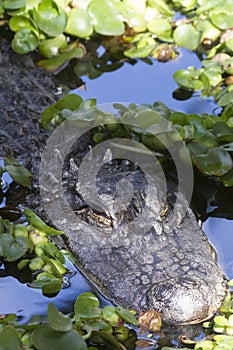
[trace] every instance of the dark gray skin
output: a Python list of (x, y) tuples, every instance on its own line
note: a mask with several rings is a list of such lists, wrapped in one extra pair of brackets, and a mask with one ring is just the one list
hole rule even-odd
[[(110, 167), (103, 170), (102, 181), (99, 185), (101, 192), (108, 192), (111, 185), (113, 193), (115, 189), (112, 184), (117, 182), (122, 177), (127, 178), (136, 184), (133, 201), (129, 204), (128, 208), (119, 215), (117, 219), (119, 227), (112, 231), (107, 229), (111, 223), (111, 217), (89, 208), (78, 210), (83, 204), (80, 199), (80, 194), (74, 191), (76, 181), (74, 167), (70, 166), (63, 181), (69, 203), (74, 210), (92, 225), (103, 226), (102, 231), (96, 236), (91, 229), (82, 234), (72, 225), (65, 233), (69, 243), (69, 247), (77, 258), (77, 262), (81, 269), (98, 287), (109, 298), (115, 303), (139, 312), (153, 309), (160, 312), (164, 323), (171, 324), (191, 324), (198, 323), (211, 317), (220, 305), (225, 293), (225, 278), (216, 260), (216, 253), (197, 223), (196, 219), (190, 208), (183, 217), (178, 212), (174, 223), (172, 214), (171, 205), (174, 200), (175, 185), (173, 180), (169, 181), (168, 187), (169, 191), (165, 208), (156, 206), (156, 190), (154, 201), (149, 203), (154, 222), (153, 227), (146, 234), (133, 236), (132, 232), (124, 231), (124, 224), (127, 219), (137, 216), (146, 200), (142, 188), (143, 179), (139, 170), (129, 171), (123, 162), (116, 170), (114, 163)], [(121, 233), (121, 226), (125, 235), (117, 246), (111, 244)], [(106, 240), (108, 236), (106, 247), (98, 247), (98, 242)], [(188, 207), (187, 199), (182, 198), (183, 208)], [(79, 163), (79, 156), (70, 163)], [(59, 217), (57, 223), (59, 227)]]
[[(225, 293), (224, 276), (216, 261), (215, 253), (204, 234), (197, 224), (195, 217), (189, 208), (183, 221), (178, 215), (175, 223), (170, 221), (170, 203), (168, 199), (168, 211), (166, 205), (161, 206), (156, 193), (151, 205), (151, 214), (154, 218), (153, 228), (141, 236), (128, 235), (127, 230), (116, 230), (111, 234), (113, 218), (102, 212), (95, 211), (85, 206), (76, 188), (77, 179), (68, 166), (63, 178), (63, 186), (66, 192), (67, 200), (78, 215), (91, 224), (88, 230), (84, 232), (67, 221), (65, 232), (67, 238), (66, 244), (74, 254), (78, 265), (85, 275), (93, 282), (99, 290), (115, 303), (139, 311), (144, 311), (148, 309), (155, 309), (160, 312), (165, 323), (176, 324), (187, 324), (200, 322), (212, 316), (220, 305)], [(7, 49), (2, 51), (2, 62), (0, 66), (0, 78), (1, 126), (0, 135), (2, 147), (0, 155), (13, 155), (30, 164), (34, 176), (33, 195), (29, 195), (28, 205), (45, 218), (37, 191), (38, 163), (38, 155), (42, 150), (47, 135), (39, 125), (40, 112), (56, 100), (56, 88), (52, 78), (47, 77), (34, 67), (31, 59), (16, 55)], [(134, 179), (135, 184), (139, 183), (133, 201), (125, 211), (117, 218), (120, 227), (124, 228), (125, 223), (136, 216), (141, 210), (145, 201), (143, 181), (138, 181), (141, 175), (137, 171), (123, 167), (119, 172)], [(88, 141), (79, 147), (74, 156), (74, 162), (78, 163), (80, 158), (78, 152), (82, 153), (87, 147)], [(95, 235), (94, 230), (95, 225), (103, 227), (102, 236)], [(48, 210), (50, 204), (55, 198), (49, 193), (46, 206)], [(60, 216), (53, 223), (60, 227), (64, 217)], [(109, 176), (110, 184), (114, 182), (114, 176), (104, 172), (104, 179)], [(114, 246), (113, 242), (118, 239), (122, 231), (121, 245)], [(106, 191), (106, 181), (102, 180), (101, 191)], [(100, 247), (98, 243), (106, 240), (106, 247)], [(172, 183), (169, 191), (172, 197), (174, 188)], [(50, 172), (54, 175), (52, 162), (51, 158)], [(189, 204), (183, 199), (183, 204), (186, 208)], [(63, 208), (56, 208), (62, 212)]]

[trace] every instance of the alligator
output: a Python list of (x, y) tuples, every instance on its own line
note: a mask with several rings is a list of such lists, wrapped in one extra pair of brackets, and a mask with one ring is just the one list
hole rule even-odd
[[(100, 192), (112, 195), (116, 189), (116, 183), (125, 178), (134, 184), (133, 196), (126, 210), (122, 211), (120, 216), (116, 218), (111, 213), (88, 206), (82, 198), (78, 186), (78, 172), (81, 159), (93, 143), (88, 136), (75, 145), (66, 158), (63, 171), (62, 186), (50, 193), (46, 187), (42, 188), (45, 209), (49, 211), (51, 205), (57, 205), (57, 214), (52, 223), (59, 228), (63, 226), (65, 235), (60, 243), (69, 248), (74, 255), (78, 266), (82, 272), (95, 286), (98, 290), (115, 304), (142, 312), (149, 309), (154, 309), (160, 312), (164, 323), (171, 324), (194, 324), (209, 318), (216, 312), (225, 294), (225, 277), (217, 262), (216, 253), (198, 224), (196, 219), (185, 198), (181, 196), (181, 204), (187, 209), (184, 217), (177, 214), (171, 220), (171, 214), (176, 184), (173, 179), (168, 180), (168, 194), (163, 200), (164, 206), (160, 205), (159, 182), (154, 182), (154, 196), (148, 204), (153, 221), (149, 230), (140, 236), (124, 229), (126, 223), (141, 213), (146, 202), (144, 174), (139, 169), (124, 161), (110, 161), (103, 167), (99, 184)], [(30, 56), (23, 57), (13, 53), (2, 39), (1, 46), (0, 84), (1, 120), (0, 136), (2, 147), (1, 154), (16, 156), (30, 167), (33, 174), (33, 187), (27, 204), (46, 218), (38, 192), (39, 155), (43, 150), (48, 133), (42, 130), (39, 121), (41, 111), (57, 100), (55, 80), (34, 66)], [(67, 213), (57, 198), (62, 195), (59, 191), (63, 191), (68, 204), (69, 211), (83, 222), (88, 223), (86, 231), (80, 229), (80, 225), (65, 219)], [(56, 170), (53, 165), (54, 157), (59, 157), (59, 151), (55, 149), (47, 161), (46, 175), (49, 183), (56, 180)]]

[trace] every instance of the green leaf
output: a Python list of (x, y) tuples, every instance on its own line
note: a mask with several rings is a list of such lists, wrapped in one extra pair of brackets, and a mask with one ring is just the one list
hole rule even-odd
[(92, 0), (89, 5), (89, 12), (92, 18), (93, 18), (94, 28), (97, 33), (104, 35), (123, 35), (125, 31), (124, 21), (121, 18), (121, 14), (117, 10), (114, 5), (115, 1), (109, 0)]
[(216, 323), (219, 327), (220, 326), (224, 327), (228, 325), (228, 321), (224, 316), (218, 315), (220, 316), (216, 316), (214, 319), (215, 325)]
[(225, 92), (223, 96), (217, 101), (219, 106), (223, 107), (227, 105), (232, 103), (233, 97), (233, 91), (229, 91), (231, 92)]
[(52, 8), (41, 9), (41, 8), (40, 4), (37, 11), (34, 7), (32, 11), (33, 13), (33, 18), (38, 27), (45, 33), (51, 37), (55, 37), (58, 35), (63, 33), (65, 29), (67, 20), (66, 14), (67, 13), (63, 12), (59, 14), (55, 9), (51, 7)]
[(151, 33), (156, 34), (156, 36), (160, 39), (164, 38), (165, 37), (167, 38), (171, 37), (171, 33), (172, 27), (170, 23), (167, 19), (158, 19), (156, 18), (148, 23), (148, 29)]
[(31, 174), (27, 169), (20, 165), (18, 161), (15, 158), (11, 157), (8, 157), (4, 158), (4, 166), (14, 181), (24, 186), (24, 187), (28, 187), (31, 185), (31, 181), (30, 180)]
[(6, 255), (6, 252), (9, 247), (14, 241), (14, 239), (10, 234), (6, 233), (1, 233), (0, 236), (0, 256), (3, 257)]
[(75, 303), (74, 308), (75, 315), (79, 317), (79, 318), (86, 319), (98, 318), (101, 316), (101, 312), (99, 308), (99, 301), (97, 297), (93, 294), (88, 292), (85, 292), (78, 296)]
[[(83, 100), (82, 99), (79, 95), (75, 94), (68, 94), (56, 103), (47, 108), (42, 114), (41, 119), (41, 123), (44, 128), (48, 130), (51, 129), (51, 122), (57, 117), (59, 117), (60, 113), (63, 109), (67, 109), (67, 108), (72, 111), (78, 109)], [(60, 119), (60, 123), (65, 119)]]
[(12, 262), (17, 260), (21, 257), (29, 250), (31, 250), (32, 246), (31, 242), (29, 239), (29, 238), (21, 236), (22, 237), (16, 237), (14, 241), (10, 244), (8, 248), (6, 248), (5, 252), (5, 256), (7, 260), (7, 261)]
[(173, 77), (174, 79), (180, 86), (197, 91), (202, 89), (202, 82), (198, 79), (194, 78), (193, 74), (190, 71), (181, 69), (183, 70), (178, 70), (174, 73)]
[(52, 303), (51, 302), (48, 306), (48, 322), (50, 327), (57, 331), (63, 332), (67, 332), (71, 330), (72, 330), (72, 321), (71, 319), (60, 312), (58, 311)]
[(135, 47), (128, 50), (124, 51), (124, 55), (127, 57), (134, 58), (144, 58), (150, 55), (150, 54), (154, 48), (154, 45), (146, 45), (148, 46), (139, 47)]
[(82, 38), (86, 38), (92, 35), (93, 31), (93, 27), (92, 25), (90, 16), (87, 10), (77, 7), (72, 9), (68, 12), (68, 17), (67, 24), (65, 29), (65, 33), (76, 36)]
[(36, 49), (38, 45), (38, 41), (37, 37), (33, 31), (29, 29), (23, 29), (16, 32), (11, 44), (14, 51), (20, 54), (26, 54)]
[(30, 224), (33, 227), (37, 230), (51, 236), (54, 236), (63, 234), (63, 232), (55, 229), (48, 226), (34, 213), (30, 209), (26, 208), (24, 210), (24, 215), (25, 215), (27, 220)]
[(41, 40), (39, 43), (38, 50), (41, 55), (47, 58), (51, 58), (51, 57), (56, 55), (59, 54), (59, 49), (65, 48), (67, 44), (67, 40), (64, 34), (60, 34), (54, 38), (45, 40)]
[(190, 50), (195, 50), (197, 47), (199, 43), (199, 33), (191, 25), (187, 24), (183, 24), (183, 25), (178, 26), (175, 30), (173, 34), (174, 39), (177, 45), (188, 48)]
[(34, 330), (32, 334), (32, 341), (37, 350), (86, 350), (88, 349), (86, 344), (82, 338), (77, 332), (72, 330), (68, 332), (59, 332), (54, 330), (48, 326), (40, 326)]
[(62, 281), (60, 279), (56, 278), (57, 279), (54, 279), (49, 282), (48, 282), (42, 286), (42, 293), (45, 295), (52, 295), (56, 294), (61, 290), (62, 286)]
[(232, 13), (230, 13), (223, 11), (220, 9), (221, 10), (212, 11), (210, 15), (210, 18), (213, 24), (218, 28), (222, 30), (226, 30), (227, 29), (232, 28), (232, 23), (233, 25), (232, 18)]
[(174, 14), (173, 12), (163, 0), (149, 0), (147, 1), (149, 6), (151, 6), (151, 7), (156, 9), (161, 13), (167, 16), (173, 16)]
[(19, 16), (14, 16), (10, 18), (9, 23), (9, 27), (11, 30), (16, 32), (22, 29), (28, 29), (34, 31), (35, 31), (35, 29), (32, 19), (22, 15), (17, 15)]
[(7, 10), (14, 10), (21, 9), (19, 8), (25, 7), (25, 0), (3, 0), (3, 8)]
[(104, 344), (107, 348), (107, 349), (122, 350), (122, 346), (114, 337), (114, 336), (103, 331), (92, 331), (92, 335), (93, 337), (97, 337), (102, 339)]
[(195, 164), (201, 171), (207, 175), (223, 176), (225, 174), (232, 168), (232, 161), (231, 157), (228, 152), (222, 149), (216, 148), (210, 148), (206, 154), (192, 154), (192, 158)]
[(7, 326), (2, 329), (0, 329), (0, 350), (23, 350), (23, 347), (19, 337), (17, 330), (10, 326)]
[(39, 66), (48, 71), (55, 74), (59, 73), (59, 72), (65, 68), (72, 59), (82, 58), (84, 55), (84, 51), (83, 49), (79, 47), (74, 47), (78, 45), (74, 41), (73, 45), (72, 43), (73, 47), (72, 49), (68, 49), (64, 52), (61, 53), (56, 56), (46, 60), (42, 60), (38, 62), (38, 66)]
[(136, 326), (138, 325), (138, 322), (134, 315), (126, 309), (120, 306), (118, 306), (117, 308), (116, 306), (116, 311), (121, 318), (128, 323), (132, 324)]

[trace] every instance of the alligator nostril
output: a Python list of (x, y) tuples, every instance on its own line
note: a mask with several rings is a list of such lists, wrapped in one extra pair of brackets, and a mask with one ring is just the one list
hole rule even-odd
[(187, 276), (183, 277), (172, 279), (154, 284), (147, 294), (147, 305), (155, 310), (160, 312), (164, 323), (177, 324), (197, 323), (211, 316), (210, 311), (211, 299), (204, 295), (202, 289), (203, 281), (198, 281), (195, 277), (195, 280)]

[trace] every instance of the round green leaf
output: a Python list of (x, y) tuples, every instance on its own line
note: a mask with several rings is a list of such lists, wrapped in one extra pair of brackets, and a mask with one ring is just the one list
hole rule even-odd
[(55, 37), (58, 35), (63, 33), (65, 29), (67, 20), (65, 11), (59, 14), (58, 13), (54, 8), (48, 8), (41, 10), (36, 10), (34, 7), (33, 12), (33, 16), (34, 20), (39, 28), (45, 33), (49, 35), (51, 37)]
[(128, 323), (132, 324), (136, 326), (138, 325), (138, 322), (134, 315), (131, 314), (133, 313), (131, 313), (126, 309), (120, 306), (118, 306), (117, 308), (116, 306), (116, 311), (121, 318)]
[(54, 38), (45, 40), (41, 40), (39, 43), (38, 50), (41, 55), (47, 58), (49, 58), (58, 54), (59, 53), (59, 49), (63, 48), (67, 45), (67, 41), (66, 38), (64, 34), (60, 34)]
[(91, 293), (87, 292), (85, 292), (78, 296), (75, 303), (74, 307), (75, 315), (79, 317), (84, 319), (99, 318), (101, 314), (99, 307), (99, 301), (97, 297)]
[(144, 12), (139, 12), (134, 10), (130, 10), (128, 11), (129, 25), (133, 28), (135, 32), (142, 32), (146, 30), (146, 23), (144, 17)]
[(173, 77), (174, 79), (179, 85), (188, 89), (194, 90), (196, 91), (201, 89), (202, 87), (202, 82), (198, 79), (193, 79), (193, 77), (192, 73), (187, 70), (178, 70), (174, 73)]
[(232, 168), (232, 161), (231, 157), (228, 152), (222, 149), (217, 148), (213, 148), (208, 150), (209, 151), (205, 154), (192, 154), (192, 157), (196, 166), (204, 173), (207, 175), (223, 176), (225, 174)]
[(67, 332), (71, 330), (72, 328), (72, 320), (68, 317), (66, 316), (62, 313), (58, 311), (52, 303), (51, 302), (48, 306), (48, 322), (51, 327), (52, 328), (57, 331), (63, 332)]
[(210, 14), (210, 18), (213, 24), (217, 27), (222, 30), (226, 30), (227, 29), (232, 28), (233, 24), (232, 15), (232, 13), (225, 12), (220, 10), (215, 12), (215, 11)]
[(16, 32), (11, 44), (14, 51), (20, 54), (26, 54), (36, 49), (38, 45), (38, 40), (34, 32), (29, 29), (23, 29), (21, 30)]
[(123, 35), (125, 31), (124, 21), (121, 18), (121, 14), (119, 13), (114, 5), (114, 1), (110, 0), (91, 0), (89, 7), (89, 12), (93, 20), (94, 28), (97, 33), (104, 35)]
[(150, 54), (154, 48), (154, 45), (146, 45), (148, 46), (141, 47), (137, 47), (124, 51), (124, 55), (131, 58), (144, 58), (150, 55)]
[(93, 27), (91, 21), (91, 19), (87, 10), (83, 9), (77, 7), (72, 9), (68, 12), (68, 17), (67, 24), (65, 30), (66, 33), (72, 35), (82, 38), (85, 38), (91, 36), (93, 32)]
[(68, 332), (59, 332), (55, 330), (48, 326), (40, 326), (33, 331), (32, 336), (32, 341), (37, 350), (86, 350), (88, 349), (86, 344), (82, 338), (77, 332), (72, 330)]
[(17, 15), (19, 16), (14, 16), (10, 18), (9, 23), (9, 28), (13, 31), (18, 31), (22, 29), (26, 29), (35, 30), (33, 23), (33, 21), (29, 18), (25, 16), (21, 15)]
[(148, 23), (148, 29), (151, 33), (156, 34), (157, 37), (162, 39), (164, 37), (171, 37), (171, 29), (172, 29), (171, 25), (167, 19), (157, 19), (157, 18)]
[(31, 185), (31, 181), (30, 180), (31, 174), (27, 169), (20, 165), (20, 164), (15, 158), (11, 157), (5, 157), (4, 160), (4, 165), (9, 174), (15, 182), (22, 185), (26, 187), (28, 187)]
[(190, 50), (195, 50), (197, 47), (199, 43), (199, 33), (191, 25), (187, 24), (185, 24), (178, 26), (175, 30), (173, 36), (175, 41), (177, 45), (188, 48)]
[(19, 336), (18, 332), (13, 327), (7, 326), (6, 327), (0, 330), (0, 350), (23, 350), (23, 347), (21, 342)]

